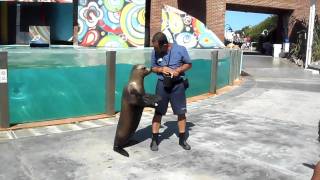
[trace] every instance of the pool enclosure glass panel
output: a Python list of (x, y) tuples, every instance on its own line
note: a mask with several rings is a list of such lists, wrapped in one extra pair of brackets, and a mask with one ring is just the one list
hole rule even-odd
[(230, 69), (232, 65), (230, 62), (231, 62), (230, 50), (219, 50), (218, 63), (217, 83), (217, 89), (223, 88), (224, 87), (228, 85), (229, 85), (230, 73)]
[[(105, 114), (107, 109), (114, 107), (116, 112), (121, 110), (121, 97), (124, 86), (128, 83), (132, 67), (136, 64), (143, 64), (151, 68), (151, 56), (152, 48), (128, 48), (120, 49), (69, 47), (71, 46), (52, 46), (49, 48), (31, 48), (27, 46), (2, 46), (1, 49), (8, 52), (8, 76), (9, 106), (9, 117), (11, 125), (21, 123), (51, 120), (103, 114)], [(227, 86), (235, 79), (239, 77), (241, 53), (235, 51), (225, 50), (195, 49), (188, 49), (189, 54), (192, 61), (192, 69), (186, 72), (186, 75), (189, 80), (190, 86), (186, 91), (187, 97), (190, 97), (210, 92), (214, 84), (214, 80), (217, 79), (217, 89)], [(157, 78), (156, 73), (152, 73), (145, 77), (144, 86), (147, 93), (154, 94)], [(213, 71), (212, 51), (218, 51), (218, 62), (217, 77), (211, 75)], [(108, 51), (116, 51), (115, 63), (115, 67), (110, 67), (106, 64)], [(115, 92), (109, 92), (108, 82), (113, 82), (112, 77), (108, 77), (111, 68), (115, 68)], [(115, 96), (115, 100), (114, 104), (105, 104), (109, 102), (107, 93)]]
[(206, 49), (190, 49), (188, 50), (191, 60), (192, 58), (192, 67), (191, 69), (187, 71), (186, 75), (189, 80), (190, 85), (186, 92), (188, 98), (189, 97), (194, 96), (202, 94), (207, 93), (210, 91), (211, 76), (211, 68), (212, 64), (211, 55), (212, 50)]
[(106, 62), (106, 50), (71, 48), (56, 48), (40, 49), (23, 47), (25, 48), (5, 48), (8, 52), (8, 65), (9, 99), (9, 110), (10, 124), (48, 120), (92, 115), (105, 113), (106, 106), (105, 102)]

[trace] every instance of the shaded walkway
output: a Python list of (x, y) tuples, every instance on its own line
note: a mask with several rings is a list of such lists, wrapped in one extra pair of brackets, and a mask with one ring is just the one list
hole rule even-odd
[(286, 179), (309, 180), (313, 171), (302, 163), (312, 164), (319, 160), (320, 145), (317, 141), (317, 124), (320, 119), (320, 77), (311, 73), (280, 60), (273, 60), (269, 57), (246, 56), (244, 62), (244, 69), (252, 76), (246, 76), (243, 84), (232, 91), (225, 94), (189, 104), (188, 119), (189, 141), (192, 147), (192, 151), (184, 151), (178, 144), (178, 139), (176, 134), (175, 117), (171, 114), (164, 117), (161, 137), (162, 141), (157, 152), (153, 152), (149, 150), (152, 113), (145, 113), (135, 137), (140, 143), (126, 148), (131, 157), (124, 157), (112, 151), (113, 140), (116, 126), (112, 125), (72, 132), (17, 139), (0, 143), (0, 179), (93, 179), (97, 180), (114, 179), (175, 179), (202, 179), (224, 179), (236, 180), (243, 179)]

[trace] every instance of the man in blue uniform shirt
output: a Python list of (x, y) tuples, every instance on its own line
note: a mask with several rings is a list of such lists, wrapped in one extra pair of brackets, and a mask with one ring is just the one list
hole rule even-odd
[(191, 149), (190, 145), (186, 141), (185, 133), (186, 127), (186, 102), (185, 87), (183, 81), (184, 72), (192, 67), (191, 60), (185, 47), (175, 44), (169, 44), (165, 34), (158, 32), (153, 37), (152, 41), (154, 49), (151, 58), (152, 72), (157, 73), (158, 80), (156, 87), (156, 94), (161, 96), (162, 98), (155, 110), (155, 113), (152, 122), (152, 139), (150, 147), (153, 152), (158, 150), (159, 141), (158, 139), (162, 116), (166, 114), (169, 101), (170, 103), (174, 114), (178, 116), (179, 141), (179, 145), (183, 147), (186, 151)]

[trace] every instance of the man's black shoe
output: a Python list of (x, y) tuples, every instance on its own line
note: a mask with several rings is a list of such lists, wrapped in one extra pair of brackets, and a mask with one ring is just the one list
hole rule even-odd
[(181, 141), (183, 142), (179, 142), (179, 145), (183, 147), (183, 149), (187, 150), (191, 150), (191, 146), (185, 141)]
[(158, 151), (158, 145), (156, 141), (154, 140), (153, 139), (150, 145), (150, 149), (153, 151)]
[(152, 140), (150, 145), (150, 149), (153, 151), (158, 151), (158, 146), (159, 142), (158, 144), (159, 140), (158, 139), (159, 133), (152, 133)]
[(188, 150), (192, 149), (191, 148), (191, 146), (186, 142), (185, 133), (179, 133), (179, 145), (183, 147), (183, 149)]

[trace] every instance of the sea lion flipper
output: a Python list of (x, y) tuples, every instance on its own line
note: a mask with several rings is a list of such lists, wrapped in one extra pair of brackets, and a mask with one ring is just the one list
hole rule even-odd
[(120, 147), (114, 147), (113, 149), (114, 151), (119, 153), (120, 154), (124, 156), (129, 157), (129, 153), (127, 151)]
[(143, 97), (144, 106), (147, 107), (153, 107), (153, 108), (158, 106), (158, 102), (162, 99), (161, 98), (159, 95), (145, 94)]

